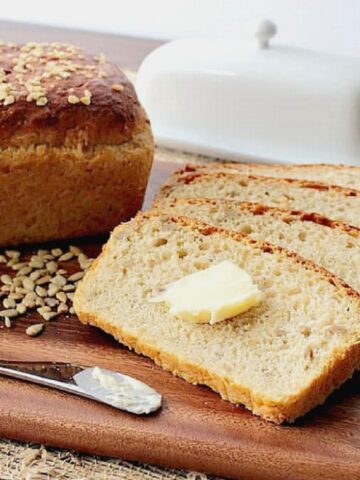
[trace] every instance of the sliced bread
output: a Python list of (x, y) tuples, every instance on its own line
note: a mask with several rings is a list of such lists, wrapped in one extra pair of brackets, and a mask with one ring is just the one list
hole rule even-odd
[(222, 171), (252, 175), (269, 176), (279, 178), (294, 178), (319, 182), (341, 186), (347, 188), (360, 190), (360, 167), (345, 165), (317, 164), (305, 164), (297, 165), (275, 164), (235, 163), (212, 162), (200, 165), (187, 165), (181, 172), (199, 172), (219, 170)]
[(171, 200), (177, 198), (218, 198), (236, 201), (247, 201), (282, 208), (299, 210), (307, 212), (315, 212), (332, 219), (360, 227), (360, 191), (303, 180), (291, 179), (283, 179), (231, 173), (217, 171), (200, 173), (176, 173), (164, 184), (154, 202), (158, 202), (164, 199)]
[(171, 215), (190, 217), (197, 220), (235, 231), (243, 232), (258, 240), (272, 243), (293, 251), (317, 263), (341, 278), (353, 288), (360, 293), (360, 229), (352, 226), (331, 220), (317, 214), (287, 210), (246, 202), (235, 202), (216, 199), (179, 199), (160, 203), (159, 208)]
[[(151, 357), (157, 364), (192, 383), (207, 385), (231, 402), (243, 404), (256, 414), (277, 423), (291, 422), (325, 400), (329, 394), (351, 376), (360, 363), (360, 299), (357, 293), (325, 270), (285, 249), (256, 241), (247, 235), (231, 232), (184, 218), (155, 213), (139, 214), (134, 220), (115, 229), (103, 251), (77, 288), (73, 304), (81, 322), (98, 326), (138, 353)], [(236, 317), (213, 325), (197, 324), (171, 316), (165, 304), (153, 303), (149, 301), (170, 283), (188, 274), (218, 263), (227, 259), (246, 270), (265, 295), (259, 305)]]

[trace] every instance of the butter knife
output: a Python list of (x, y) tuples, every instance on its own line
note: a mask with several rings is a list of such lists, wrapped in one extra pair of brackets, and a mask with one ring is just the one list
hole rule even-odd
[(147, 414), (157, 410), (161, 407), (162, 396), (146, 384), (132, 377), (106, 369), (95, 367), (87, 368), (69, 363), (51, 362), (16, 362), (0, 361), (0, 375), (30, 382), (59, 390), (97, 401), (134, 414)]

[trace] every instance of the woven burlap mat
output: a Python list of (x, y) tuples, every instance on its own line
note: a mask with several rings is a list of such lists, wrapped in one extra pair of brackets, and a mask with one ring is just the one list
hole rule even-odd
[[(155, 480), (207, 480), (216, 478), (202, 474), (171, 469), (165, 469), (133, 462), (129, 462), (118, 459), (97, 457), (36, 445), (26, 444), (0, 439), (0, 480), (52, 480), (56, 479), (75, 480), (138, 480), (142, 479)], [(156, 159), (162, 161), (176, 161), (198, 163), (207, 159), (206, 157), (163, 149), (157, 149)]]
[(140, 480), (144, 479), (151, 480), (173, 480), (177, 479), (188, 480), (206, 480), (213, 477), (209, 477), (203, 474), (170, 469), (165, 469), (133, 462), (129, 462), (118, 459), (97, 457), (61, 450), (32, 445), (24, 445), (16, 442), (0, 440), (0, 480), (52, 480), (56, 479), (77, 480)]
[(0, 480), (53, 480), (57, 479), (76, 480), (139, 480), (145, 479), (150, 480), (173, 480), (177, 479), (188, 480), (206, 480), (211, 478), (203, 474), (163, 468), (115, 459), (90, 456), (67, 451), (32, 445), (25, 445), (3, 439), (0, 443)]

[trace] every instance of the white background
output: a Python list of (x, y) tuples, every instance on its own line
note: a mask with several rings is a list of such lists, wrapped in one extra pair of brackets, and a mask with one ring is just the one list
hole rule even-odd
[(244, 37), (248, 34), (257, 17), (266, 17), (272, 19), (278, 24), (279, 32), (277, 39), (278, 43), (284, 43), (351, 55), (360, 56), (360, 0), (96, 0), (1, 0), (0, 5), (0, 19), (4, 19), (99, 31), (165, 39), (199, 35), (221, 36), (228, 35)]

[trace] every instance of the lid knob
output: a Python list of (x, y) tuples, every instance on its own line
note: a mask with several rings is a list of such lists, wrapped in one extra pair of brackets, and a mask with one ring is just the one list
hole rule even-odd
[(263, 19), (258, 25), (256, 30), (255, 32), (255, 36), (258, 41), (258, 45), (260, 49), (264, 49), (269, 47), (269, 41), (277, 32), (277, 28), (275, 23), (270, 20), (266, 19)]

